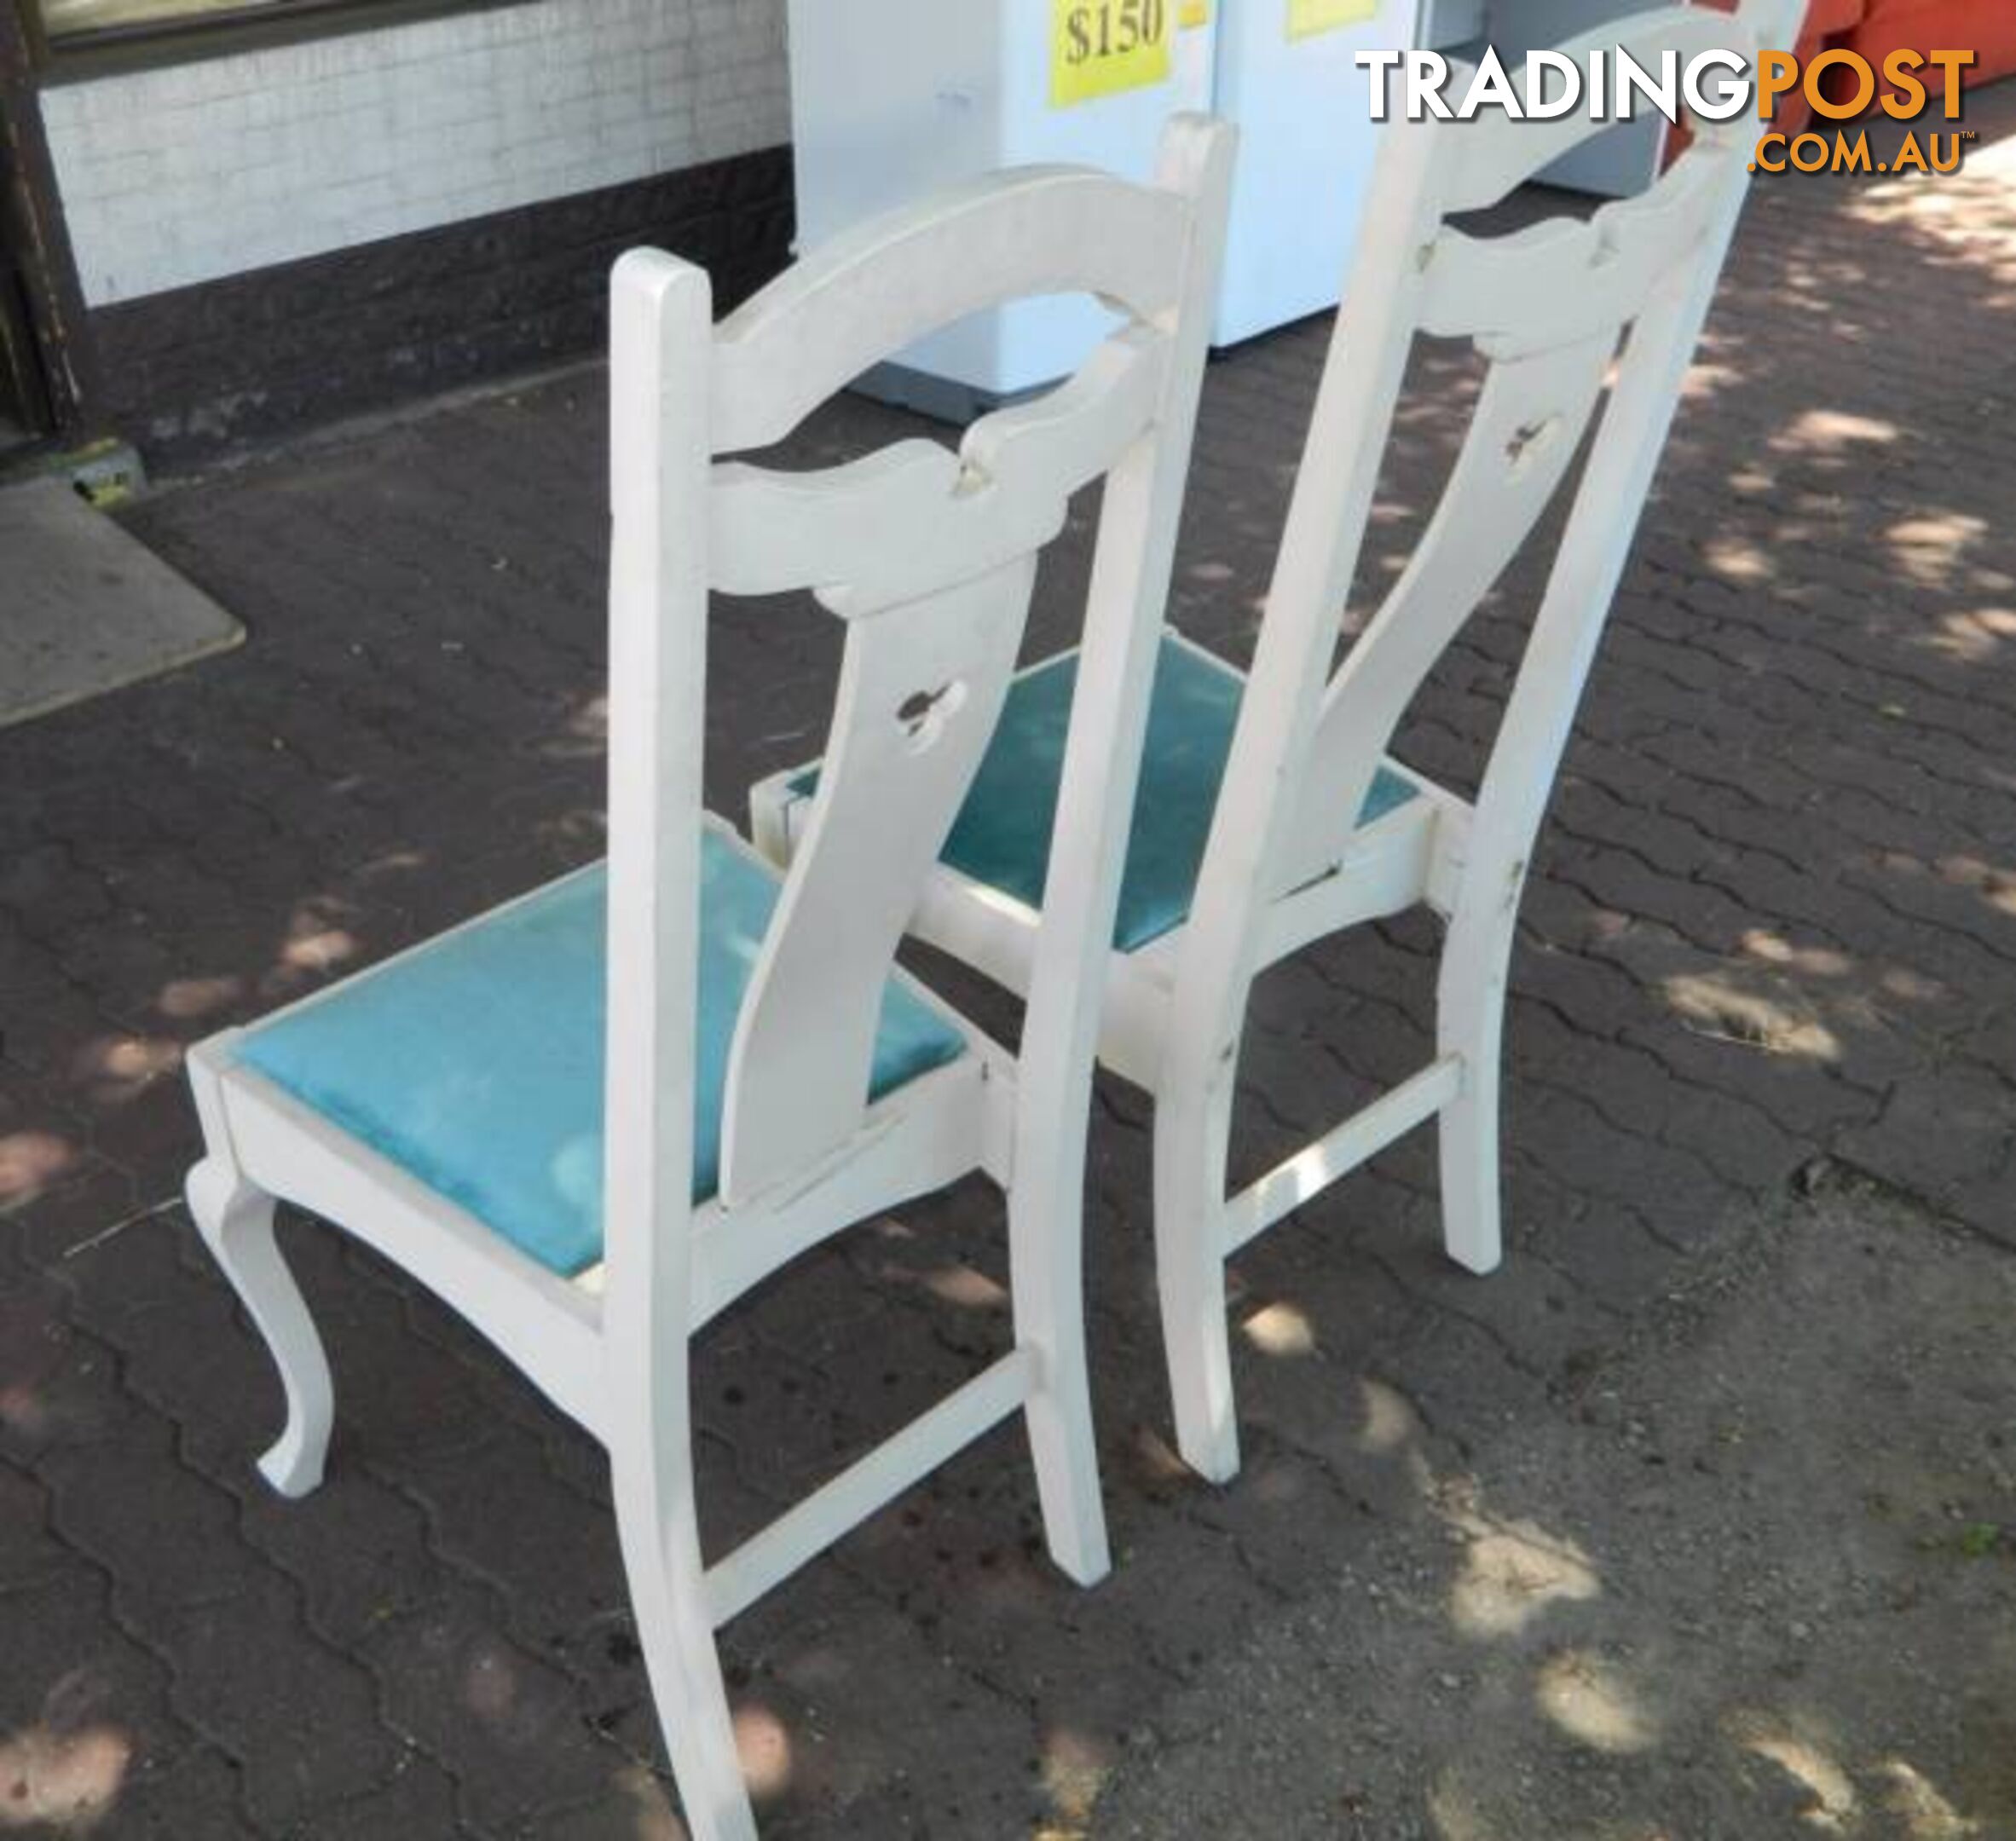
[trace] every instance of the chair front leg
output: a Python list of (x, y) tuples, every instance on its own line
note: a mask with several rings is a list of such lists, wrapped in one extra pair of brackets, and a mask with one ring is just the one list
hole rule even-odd
[[(690, 1453), (659, 1462), (630, 1446), (642, 1439), (618, 1440), (611, 1450), (613, 1492), (623, 1558), (639, 1638), (689, 1830), (694, 1841), (757, 1841), (754, 1814), (740, 1769), (731, 1711), (707, 1598), (693, 1502)], [(664, 1475), (667, 1464), (683, 1470), (681, 1476)]]
[(322, 1480), (332, 1419), (332, 1383), (323, 1346), (300, 1291), (274, 1239), (274, 1198), (245, 1178), (226, 1144), (212, 1139), (207, 1156), (192, 1169), (185, 1184), (188, 1207), (203, 1238), (267, 1344), (284, 1384), (287, 1416), (283, 1434), (258, 1461), (258, 1468), (274, 1490), (296, 1498), (315, 1489)]
[(1157, 1273), (1164, 1339), (1180, 1452), (1186, 1463), (1212, 1483), (1226, 1483), (1237, 1475), (1240, 1463), (1232, 1378), (1225, 1278), (1225, 1195), (1233, 1094), (1230, 1081), (1192, 1086), (1171, 1074), (1169, 1085), (1157, 1094), (1153, 1126), (1154, 1209)]
[(184, 1185), (187, 1201), (198, 1230), (268, 1346), (283, 1382), (288, 1417), (281, 1435), (257, 1462), (262, 1473), (278, 1492), (294, 1498), (311, 1492), (322, 1480), (333, 1414), (332, 1384), (324, 1348), (303, 1298), (274, 1238), (274, 1198), (250, 1180), (240, 1165), (233, 1140), (216, 1045), (205, 1043), (190, 1050), (186, 1072), (205, 1140), (205, 1155), (190, 1171)]

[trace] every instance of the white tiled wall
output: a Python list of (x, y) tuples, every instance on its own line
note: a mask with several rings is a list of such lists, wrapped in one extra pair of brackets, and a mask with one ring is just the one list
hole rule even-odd
[(422, 22), (52, 88), (41, 99), (87, 303), (100, 305), (355, 244), (780, 144), (790, 138), (783, 0), (526, 0)]

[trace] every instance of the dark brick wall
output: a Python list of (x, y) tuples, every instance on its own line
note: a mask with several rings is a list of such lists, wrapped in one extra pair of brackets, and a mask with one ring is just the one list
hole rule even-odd
[(97, 309), (90, 322), (101, 385), (92, 422), (135, 441), (156, 466), (199, 459), (235, 444), (593, 350), (604, 337), (607, 270), (625, 248), (653, 243), (705, 265), (714, 277), (719, 309), (743, 298), (786, 264), (794, 222), (789, 149), (780, 147), (357, 246)]

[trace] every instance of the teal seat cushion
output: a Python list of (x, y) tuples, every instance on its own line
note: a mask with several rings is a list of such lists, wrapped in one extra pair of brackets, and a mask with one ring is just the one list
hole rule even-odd
[[(1245, 682), (1233, 668), (1165, 635), (1159, 649), (1142, 766), (1120, 892), (1114, 943), (1123, 951), (1136, 950), (1183, 923), (1187, 918)], [(1042, 903), (1076, 672), (1077, 655), (1066, 653), (1019, 675), (1008, 695), (1001, 721), (942, 855), (942, 861), (974, 880), (1037, 908)], [(1382, 767), (1359, 814), (1360, 825), (1368, 824), (1418, 796), (1410, 782)]]
[[(557, 1273), (572, 1277), (601, 1258), (606, 876), (600, 864), (560, 880), (244, 1034), (237, 1058)], [(702, 835), (693, 1197), (699, 1203), (717, 1192), (727, 1059), (740, 1007), (780, 890), (773, 874), (710, 829)], [(893, 978), (886, 991), (867, 1097), (875, 1099), (963, 1053), (964, 1037)]]

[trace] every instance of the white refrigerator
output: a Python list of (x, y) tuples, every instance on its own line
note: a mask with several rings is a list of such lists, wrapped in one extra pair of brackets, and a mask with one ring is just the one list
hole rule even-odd
[[(914, 199), (938, 186), (996, 168), (1041, 161), (1083, 161), (1145, 180), (1167, 115), (1180, 109), (1213, 110), (1240, 130), (1224, 277), (1213, 343), (1228, 345), (1336, 304), (1378, 146), (1368, 76), (1355, 61), (1362, 50), (1407, 49), (1418, 42), (1423, 0), (789, 0), (788, 20), (799, 250), (806, 253), (862, 217)], [(956, 422), (1069, 374), (1113, 323), (1106, 312), (1085, 298), (1053, 298), (983, 313), (925, 338), (862, 382), (869, 392)], [(1147, 30), (1166, 51), (1159, 59), (1125, 49)]]
[[(1088, 162), (1141, 181), (1151, 176), (1162, 127), (1172, 112), (1211, 108), (1213, 24), (1193, 0), (789, 0), (788, 23), (799, 251), (806, 253), (853, 222), (956, 181), (1003, 166), (1045, 162)], [(978, 315), (925, 338), (864, 381), (870, 392), (956, 421), (1070, 374), (1115, 322), (1088, 297), (1055, 297)], [(1152, 29), (1147, 54), (1137, 49), (1145, 27)]]

